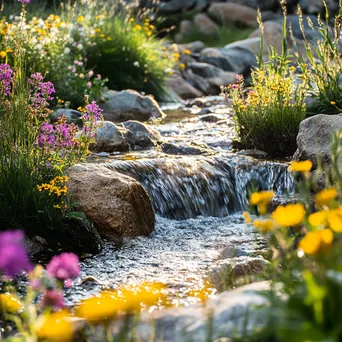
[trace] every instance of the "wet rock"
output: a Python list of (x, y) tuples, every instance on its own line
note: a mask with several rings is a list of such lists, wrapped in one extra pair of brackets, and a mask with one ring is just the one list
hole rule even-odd
[(214, 115), (205, 115), (200, 118), (200, 122), (201, 121), (212, 123), (215, 123), (221, 120), (218, 116)]
[(97, 144), (91, 144), (90, 151), (95, 152), (111, 152), (120, 151), (122, 152), (127, 151), (131, 148), (129, 143), (131, 136), (130, 132), (126, 129), (122, 127), (117, 126), (112, 122), (108, 121), (104, 121), (96, 130), (97, 134), (95, 139)]
[(234, 67), (231, 62), (219, 49), (213, 48), (205, 48), (201, 53), (199, 59), (200, 62), (207, 63), (217, 67), (222, 70), (232, 72), (234, 71)]
[(260, 257), (239, 256), (237, 257), (221, 260), (220, 260), (214, 265), (210, 268), (209, 272), (209, 278), (212, 285), (219, 291), (223, 291), (228, 289), (234, 286), (241, 285), (255, 281), (256, 276), (262, 277), (267, 270), (270, 265), (270, 262)]
[(129, 142), (131, 146), (131, 148), (136, 149), (142, 149), (151, 147), (155, 145), (158, 140), (160, 140), (161, 136), (155, 129), (137, 121), (127, 121), (123, 123), (122, 122), (122, 126), (130, 132)]
[(294, 204), (298, 202), (298, 198), (295, 196), (288, 197), (277, 195), (270, 200), (269, 207), (270, 212), (272, 212), (279, 206), (285, 206), (288, 204)]
[(177, 155), (200, 155), (208, 152), (208, 149), (200, 148), (202, 147), (191, 146), (186, 144), (182, 145), (178, 145), (171, 143), (164, 143), (160, 145), (160, 147), (163, 153)]
[[(294, 155), (294, 160), (311, 160), (313, 164), (313, 169), (317, 168), (317, 159), (321, 162), (324, 167), (329, 167), (331, 163), (330, 143), (332, 134), (342, 129), (342, 114), (336, 115), (319, 114), (308, 118), (304, 120), (300, 123), (299, 130), (297, 137), (297, 149)], [(342, 167), (342, 161), (340, 156), (339, 162)]]
[(193, 20), (194, 25), (198, 32), (199, 32), (205, 35), (213, 36), (217, 35), (218, 30), (218, 26), (217, 25), (213, 20), (209, 18), (207, 14), (203, 13), (200, 13), (196, 14)]
[(172, 91), (179, 96), (184, 99), (195, 98), (200, 97), (204, 95), (201, 91), (197, 89), (192, 85), (185, 80), (182, 76), (178, 75), (172, 75), (166, 82), (166, 86)]
[(257, 18), (257, 10), (240, 4), (232, 3), (224, 2), (226, 3), (212, 3), (208, 10), (208, 14), (212, 17), (219, 23), (223, 25), (234, 25), (254, 28), (258, 27)]
[(79, 111), (71, 109), (60, 108), (53, 112), (53, 113), (50, 120), (53, 123), (57, 122), (59, 118), (60, 118), (64, 115), (67, 119), (67, 123), (71, 124), (72, 123), (73, 123), (80, 126), (82, 123), (81, 116), (84, 114)]
[(151, 96), (144, 96), (133, 90), (125, 90), (121, 91), (109, 91), (104, 94), (105, 102), (100, 105), (103, 110), (103, 115), (105, 120), (115, 122), (119, 122), (131, 120), (144, 121), (155, 118), (160, 118), (165, 116), (158, 104)]
[[(203, 342), (207, 341), (208, 325), (212, 326), (212, 331), (211, 340), (222, 338), (235, 338), (245, 336), (266, 325), (269, 319), (266, 313), (266, 308), (269, 303), (266, 297), (258, 293), (258, 291), (266, 291), (270, 288), (268, 282), (260, 282), (252, 284), (230, 291), (219, 294), (215, 299), (208, 300), (205, 306), (201, 305), (196, 305), (180, 308), (174, 308), (163, 310), (157, 310), (150, 314), (146, 313), (142, 315), (141, 320), (137, 327), (136, 331), (138, 338), (142, 341), (149, 341), (153, 338), (159, 341), (169, 342), (180, 341)], [(253, 309), (257, 306), (265, 305), (264, 308)], [(248, 313), (248, 321), (245, 320)]]
[(186, 79), (188, 83), (197, 89), (199, 89), (203, 94), (208, 95), (213, 94), (215, 91), (208, 80), (196, 74), (190, 69), (188, 69), (184, 74)]
[(74, 201), (78, 203), (76, 208), (86, 214), (92, 221), (95, 227), (102, 236), (108, 239), (116, 241), (124, 236), (129, 236), (148, 235), (153, 231), (155, 223), (155, 217), (150, 198), (141, 184), (132, 178), (111, 170), (102, 165), (85, 163), (75, 165), (68, 170), (69, 180), (69, 190)]

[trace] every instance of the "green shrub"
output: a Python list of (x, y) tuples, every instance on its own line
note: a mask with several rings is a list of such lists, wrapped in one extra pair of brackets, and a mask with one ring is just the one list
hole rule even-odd
[[(282, 53), (278, 54), (273, 46), (269, 48), (269, 60), (264, 63), (262, 54), (263, 48), (263, 39), (261, 35), (259, 66), (251, 71), (251, 88), (245, 90), (243, 76), (238, 76), (238, 83), (225, 89), (226, 95), (232, 98), (240, 147), (263, 150), (273, 157), (284, 157), (292, 155), (296, 149), (296, 137), (298, 133), (300, 123), (305, 117), (306, 110), (305, 99), (307, 92), (307, 83), (304, 75), (301, 79), (295, 77), (296, 68), (290, 65), (292, 56), (288, 53), (286, 31), (286, 8), (283, 7), (284, 15)], [(260, 12), (258, 19), (262, 36), (263, 28)]]

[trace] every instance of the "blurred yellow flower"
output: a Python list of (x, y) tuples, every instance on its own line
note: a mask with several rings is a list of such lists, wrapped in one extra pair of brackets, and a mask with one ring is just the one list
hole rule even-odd
[(77, 22), (80, 23), (84, 21), (85, 19), (85, 17), (81, 15), (81, 17), (80, 15), (77, 19)]
[(192, 52), (188, 49), (187, 49), (182, 52), (185, 54), (190, 55), (191, 53)]
[(335, 101), (331, 101), (330, 104), (332, 105), (336, 105), (336, 102)]
[(278, 206), (274, 212), (272, 214), (273, 219), (275, 220), (277, 224), (283, 227), (289, 227), (296, 226), (303, 222), (306, 213), (305, 210), (304, 205), (300, 203), (296, 203), (298, 204), (289, 204), (285, 206)]
[(180, 63), (179, 67), (181, 68), (179, 69), (185, 69), (185, 67), (186, 67), (184, 63)]
[(252, 222), (251, 218), (248, 212), (244, 211), (246, 212), (243, 212), (243, 216), (246, 223), (249, 224)]
[(334, 231), (338, 233), (341, 233), (342, 231), (342, 207), (340, 207), (330, 211), (328, 215), (328, 223), (330, 228)]
[(253, 223), (254, 227), (259, 230), (263, 232), (267, 232), (272, 231), (275, 227), (276, 226), (274, 221), (269, 219), (264, 219), (266, 220), (255, 220)]
[(312, 162), (309, 160), (305, 160), (307, 161), (303, 161), (295, 162), (297, 161), (292, 161), (290, 167), (289, 165), (289, 170), (292, 172), (306, 172), (310, 171), (312, 167)]
[(35, 329), (38, 338), (44, 340), (51, 342), (65, 342), (72, 341), (73, 337), (73, 328), (72, 324), (70, 320), (68, 320), (70, 314), (65, 310), (60, 311), (50, 314), (46, 314), (38, 318)]
[(328, 213), (327, 211), (320, 211), (309, 215), (308, 220), (311, 226), (317, 227), (321, 225), (326, 225), (327, 221)]
[(17, 296), (13, 295), (9, 293), (1, 293), (0, 296), (0, 310), (4, 312), (13, 314), (19, 312), (22, 306)]
[(3, 59), (5, 58), (7, 54), (6, 51), (0, 51), (0, 58)]
[(264, 215), (267, 211), (267, 207), (270, 201), (275, 195), (276, 194), (272, 191), (261, 191), (252, 194), (249, 201), (251, 205), (257, 205), (259, 210), (260, 214)]
[(337, 191), (335, 188), (331, 187), (332, 188), (325, 189), (316, 194), (314, 200), (315, 200), (315, 204), (319, 207), (325, 206), (330, 204), (337, 196)]
[(313, 231), (306, 234), (302, 239), (299, 244), (299, 248), (303, 250), (305, 254), (312, 255), (316, 254), (321, 251), (331, 246), (334, 237), (332, 231), (329, 229), (323, 229), (325, 230), (317, 231)]
[(124, 301), (118, 298), (116, 291), (103, 291), (100, 295), (84, 300), (77, 306), (76, 311), (76, 316), (84, 318), (90, 322), (95, 324), (103, 322), (111, 319), (120, 311), (126, 311), (126, 307)]

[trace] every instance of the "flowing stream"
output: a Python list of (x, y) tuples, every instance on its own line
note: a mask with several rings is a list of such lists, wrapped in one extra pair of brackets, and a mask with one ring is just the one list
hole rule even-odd
[[(265, 247), (263, 239), (255, 234), (253, 228), (246, 225), (241, 214), (248, 204), (248, 192), (253, 188), (272, 189), (280, 195), (293, 191), (293, 180), (287, 169), (287, 164), (257, 159), (246, 155), (231, 152), (229, 143), (233, 137), (231, 112), (222, 100), (210, 105), (210, 110), (218, 116), (222, 115), (225, 122), (205, 124), (193, 113), (200, 110), (196, 107), (180, 113), (172, 120), (176, 112), (164, 123), (155, 126), (165, 139), (174, 143), (195, 142), (205, 143), (212, 148), (215, 153), (208, 155), (189, 156), (183, 155), (166, 155), (157, 150), (139, 152), (123, 155), (114, 155), (93, 160), (104, 163), (106, 167), (134, 177), (145, 187), (151, 198), (157, 217), (155, 230), (150, 236), (124, 240), (123, 245), (119, 248), (107, 242), (102, 252), (82, 261), (82, 276), (75, 281), (73, 288), (68, 291), (68, 300), (70, 304), (96, 293), (102, 288), (115, 288), (123, 284), (129, 284), (147, 281), (159, 281), (168, 285), (170, 296), (176, 304), (188, 304), (196, 300), (187, 296), (189, 290), (202, 287), (209, 269), (219, 260), (227, 257), (226, 251), (232, 248), (240, 255), (259, 254)], [(84, 277), (94, 276), (100, 283), (89, 281), (84, 283)]]

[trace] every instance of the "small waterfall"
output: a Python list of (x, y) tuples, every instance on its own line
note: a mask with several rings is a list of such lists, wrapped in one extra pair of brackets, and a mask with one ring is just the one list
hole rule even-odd
[(129, 161), (117, 161), (103, 164), (109, 168), (136, 178), (145, 188), (152, 199), (156, 213), (167, 218), (180, 220), (200, 216), (207, 216), (223, 217), (246, 208), (248, 201), (248, 191), (252, 184), (260, 189), (272, 189), (278, 193), (293, 192), (293, 180), (285, 164), (258, 160), (248, 157), (230, 154), (216, 157), (198, 157), (186, 156), (175, 158)]

